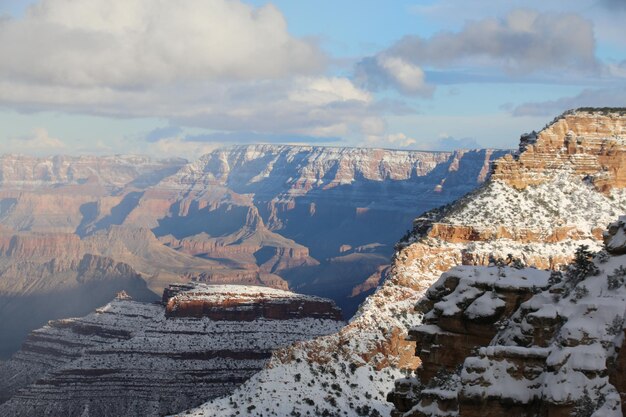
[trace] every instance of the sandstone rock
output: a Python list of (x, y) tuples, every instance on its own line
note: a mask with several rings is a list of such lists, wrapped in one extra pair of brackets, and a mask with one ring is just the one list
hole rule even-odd
[(556, 172), (570, 170), (580, 175), (588, 176), (590, 180), (600, 190), (605, 192), (614, 187), (624, 188), (626, 184), (626, 153), (623, 148), (626, 131), (626, 117), (623, 113), (613, 112), (606, 113), (589, 110), (567, 112), (534, 137), (523, 138), (521, 152), (518, 157), (510, 156), (505, 157), (496, 164), (493, 175), (494, 179), (503, 181), (512, 186), (520, 189), (543, 182)]

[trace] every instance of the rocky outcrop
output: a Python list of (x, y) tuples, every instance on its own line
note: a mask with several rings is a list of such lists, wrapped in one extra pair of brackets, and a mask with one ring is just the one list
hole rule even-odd
[(562, 272), (552, 272), (533, 269), (513, 269), (500, 266), (484, 267), (459, 267), (443, 275), (428, 291), (416, 308), (425, 313), (423, 324), (408, 332), (417, 343), (417, 352), (423, 362), (416, 372), (417, 378), (399, 380), (389, 398), (396, 406), (392, 415), (409, 417), (442, 416), (472, 417), (477, 416), (621, 416), (626, 391), (623, 374), (624, 353), (622, 349), (626, 294), (626, 258), (622, 255), (613, 256), (603, 251), (594, 255), (583, 246), (576, 251), (575, 261)]
[(458, 379), (458, 372), (467, 357), (481, 347), (489, 345), (503, 325), (520, 306), (538, 292), (548, 288), (550, 272), (533, 269), (518, 269), (507, 266), (475, 267), (462, 266), (454, 268), (443, 274), (439, 280), (431, 286), (415, 308), (423, 316), (422, 325), (415, 327), (409, 331), (409, 340), (416, 342), (416, 354), (422, 362), (416, 371), (417, 380), (404, 379), (397, 381), (395, 389), (387, 398), (396, 406), (392, 416), (406, 416), (456, 415), (459, 407), (456, 395), (450, 395), (449, 386)]
[(260, 319), (287, 320), (309, 318), (315, 318), (340, 321), (342, 319), (340, 310), (333, 303), (321, 298), (309, 296), (301, 296), (285, 291), (261, 287), (241, 286), (210, 286), (199, 284), (190, 284), (184, 292), (171, 296), (177, 289), (164, 292), (167, 317), (207, 317), (214, 320), (227, 321), (251, 321)]
[(604, 244), (607, 251), (610, 253), (617, 255), (626, 253), (626, 216), (622, 216), (615, 222), (608, 225), (608, 230), (603, 233)]
[(565, 113), (540, 132), (522, 136), (521, 152), (517, 157), (507, 156), (496, 164), (492, 177), (519, 189), (542, 183), (560, 171), (571, 171), (578, 175), (585, 176), (600, 190), (607, 191), (614, 187), (622, 188), (626, 187), (626, 153), (624, 149), (624, 138), (626, 134), (626, 113), (618, 111), (608, 111), (580, 110)]
[[(296, 341), (334, 332), (341, 327), (340, 314), (331, 301), (262, 287), (231, 286), (214, 287), (198, 284), (172, 286), (163, 297), (170, 297), (168, 306), (136, 302), (123, 295), (85, 318), (54, 321), (31, 334), (20, 351), (9, 361), (0, 365), (0, 403), (0, 416), (28, 415), (101, 416), (121, 415), (130, 416), (159, 416), (195, 405), (213, 397), (227, 394), (263, 367), (273, 350)], [(255, 310), (255, 301), (265, 305), (291, 305), (297, 311), (299, 306), (307, 311), (285, 316), (272, 317), (268, 314), (237, 322), (237, 310), (244, 314), (250, 309)], [(208, 314), (186, 314), (190, 302), (197, 299), (211, 300), (214, 310), (207, 310)], [(211, 317), (211, 311), (219, 311), (221, 301), (230, 315), (226, 319)], [(233, 300), (247, 300), (236, 306), (229, 302)]]
[(460, 365), (459, 358), (466, 358), (474, 348), (487, 345), (495, 335), (498, 330), (497, 322), (508, 318), (521, 304), (529, 299), (537, 290), (544, 289), (548, 286), (549, 273), (535, 270), (519, 270), (507, 267), (477, 268), (457, 267), (442, 275), (441, 279), (431, 286), (415, 309), (424, 315), (423, 325), (409, 330), (409, 339), (416, 342), (416, 355), (421, 359), (422, 365), (418, 371), (421, 380), (428, 381), (442, 370), (452, 372)]

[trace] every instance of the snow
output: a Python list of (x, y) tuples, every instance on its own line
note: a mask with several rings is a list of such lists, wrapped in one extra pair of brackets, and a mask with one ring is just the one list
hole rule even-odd
[[(592, 400), (602, 397), (607, 401), (614, 397), (615, 388), (610, 384), (606, 375), (608, 360), (615, 355), (615, 346), (620, 346), (623, 338), (622, 325), (616, 330), (612, 328), (616, 320), (623, 323), (626, 303), (626, 289), (624, 285), (612, 290), (608, 289), (607, 276), (616, 268), (626, 264), (626, 256), (613, 256), (605, 263), (595, 263), (600, 269), (600, 274), (586, 278), (576, 286), (589, 290), (581, 296), (574, 296), (574, 290), (557, 298), (547, 290), (535, 296), (523, 304), (512, 317), (507, 328), (500, 332), (494, 339), (491, 346), (479, 349), (477, 356), (466, 358), (461, 376), (463, 396), (499, 398), (508, 401), (527, 403), (535, 398), (557, 404), (577, 401), (586, 394), (591, 396)], [(561, 317), (566, 321), (557, 331), (556, 335), (547, 347), (524, 347), (517, 345), (516, 340), (521, 334), (519, 329), (526, 327), (526, 320), (532, 317), (548, 318)], [(535, 372), (524, 371), (523, 375), (534, 375), (534, 377), (516, 378), (523, 367), (533, 367), (533, 358), (546, 358), (535, 366)], [(610, 407), (603, 409), (606, 415), (619, 415)], [(555, 286), (568, 285), (564, 282)]]
[(511, 267), (482, 267), (461, 265), (463, 266), (457, 266), (442, 274), (438, 281), (433, 286), (433, 288), (441, 287), (445, 281), (451, 277), (457, 277), (461, 279), (460, 284), (469, 287), (475, 287), (480, 284), (502, 290), (510, 289), (513, 290), (521, 288), (546, 287), (550, 274), (548, 271), (531, 268), (518, 269)]
[(506, 304), (504, 301), (497, 297), (496, 293), (489, 291), (486, 292), (471, 303), (465, 311), (465, 315), (470, 319), (473, 319), (483, 317), (489, 317), (494, 316), (499, 308), (503, 308)]
[(451, 224), (476, 226), (489, 229), (495, 225), (515, 229), (527, 229), (536, 231), (544, 235), (556, 227), (572, 226), (584, 233), (590, 234), (592, 229), (599, 225), (603, 228), (620, 215), (626, 211), (626, 189), (615, 188), (606, 194), (597, 192), (594, 186), (566, 170), (562, 170), (550, 181), (537, 185), (518, 190), (500, 181), (491, 181), (480, 189), (461, 200), (462, 205), (446, 217), (446, 222)]
[(239, 302), (257, 302), (261, 300), (271, 300), (274, 302), (305, 301), (328, 302), (330, 301), (320, 297), (305, 295), (283, 290), (260, 286), (246, 285), (236, 285), (192, 283), (193, 289), (189, 289), (177, 295), (176, 299), (181, 301), (196, 300), (201, 300), (212, 303), (221, 303), (227, 300), (235, 299)]

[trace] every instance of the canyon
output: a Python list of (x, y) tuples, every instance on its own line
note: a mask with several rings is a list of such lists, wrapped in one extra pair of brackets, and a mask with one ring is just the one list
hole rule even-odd
[[(626, 238), (625, 214), (626, 113), (618, 109), (582, 109), (565, 112), (540, 131), (522, 135), (518, 152), (398, 153), (394, 151), (258, 145), (226, 148), (182, 165), (149, 184), (112, 218), (102, 202), (70, 231), (69, 220), (57, 218), (37, 222), (17, 214), (13, 200), (4, 203), (2, 228), (7, 237), (0, 246), (9, 265), (17, 252), (51, 277), (58, 266), (56, 245), (28, 244), (65, 234), (63, 247), (75, 255), (67, 282), (112, 284), (121, 276), (133, 278), (139, 297), (162, 299), (154, 304), (128, 300), (126, 294), (84, 319), (69, 319), (74, 337), (105, 327), (96, 337), (114, 340), (111, 346), (131, 346), (123, 355), (169, 357), (147, 334), (180, 322), (192, 327), (205, 322), (211, 328), (225, 322), (245, 327), (261, 320), (304, 322), (311, 319), (335, 324), (334, 328), (289, 339), (266, 350), (253, 346), (265, 356), (251, 370), (221, 393), (217, 388), (203, 398), (190, 392), (184, 401), (162, 389), (164, 401), (149, 399), (143, 389), (162, 373), (128, 371), (127, 379), (137, 378), (138, 404), (153, 413), (200, 416), (269, 415), (454, 416), (552, 415), (621, 416), (624, 322), (624, 242)], [(85, 402), (71, 401), (77, 408), (59, 410), (58, 400), (74, 385), (79, 399), (95, 378), (114, 383), (103, 374), (125, 368), (115, 356), (101, 362), (99, 350), (86, 343), (75, 352), (71, 336), (52, 337), (67, 322), (61, 319), (33, 332), (21, 350), (1, 368), (16, 375), (3, 390), (5, 413), (21, 412), (20, 405), (69, 414), (85, 412)], [(379, 219), (397, 220), (414, 218), (411, 228), (394, 246)], [(188, 387), (187, 378), (197, 364), (178, 368), (168, 358), (162, 367)], [(169, 352), (194, 352), (192, 339), (174, 333)], [(351, 320), (343, 327), (336, 307), (314, 296), (332, 292)], [(73, 351), (57, 368), (48, 342)], [(211, 334), (220, 353), (220, 338), (243, 337), (238, 331), (222, 329)], [(294, 295), (277, 304), (274, 296), (288, 288), (313, 295)], [(99, 324), (111, 308), (118, 320), (113, 328)], [(117, 412), (139, 412), (126, 402), (114, 402)], [(113, 329), (141, 328), (128, 340)], [(122, 196), (127, 185), (111, 185), (103, 175), (105, 185)], [(353, 317), (347, 299), (356, 300), (364, 298)], [(253, 285), (263, 285), (267, 296), (257, 297)], [(355, 228), (357, 234), (345, 236), (343, 227)], [(384, 257), (393, 252), (390, 264)]]
[[(571, 263), (582, 244), (595, 253), (603, 248), (602, 236), (608, 225), (626, 210), (626, 192), (620, 179), (626, 162), (626, 116), (623, 111), (582, 109), (564, 113), (539, 132), (521, 136), (519, 153), (496, 160), (489, 179), (474, 191), (452, 203), (426, 212), (414, 220), (412, 230), (399, 242), (384, 283), (366, 299), (348, 325), (338, 333), (295, 345), (275, 352), (266, 368), (236, 389), (229, 399), (218, 399), (187, 412), (195, 416), (231, 415), (235, 412), (232, 404), (254, 404), (257, 409), (278, 415), (305, 414), (389, 415), (395, 409), (395, 415), (459, 415), (453, 398), (444, 397), (451, 391), (439, 390), (442, 398), (422, 403), (414, 388), (426, 383), (434, 386), (431, 395), (437, 394), (437, 372), (440, 365), (450, 369), (462, 363), (468, 355), (467, 349), (487, 343), (497, 329), (489, 328), (489, 321), (503, 317), (547, 288), (550, 273), (539, 269), (557, 269)], [(479, 270), (480, 277), (499, 276), (494, 262), (501, 264), (505, 274), (518, 278), (516, 284), (494, 289), (495, 307), (486, 312), (485, 301), (492, 298), (481, 282), (472, 292), (477, 298), (467, 300), (468, 304), (481, 299), (467, 314), (472, 317), (472, 331), (465, 329), (468, 321), (453, 320), (466, 312), (465, 306), (457, 312), (451, 308), (449, 316), (435, 312), (429, 316), (428, 304), (419, 303), (421, 311), (415, 311), (415, 306), (444, 273), (458, 266)], [(295, 387), (307, 398), (316, 399), (313, 403), (301, 400), (286, 404), (275, 404), (267, 394), (276, 386), (280, 387), (278, 395), (288, 396)], [(491, 398), (484, 390), (498, 390), (506, 380), (488, 380), (489, 370), (482, 379), (475, 379), (476, 398)], [(541, 352), (533, 351), (520, 360), (529, 367), (514, 372), (533, 374), (532, 365), (542, 361)], [(456, 282), (468, 276), (452, 270), (440, 283), (451, 292)], [(488, 360), (497, 361), (500, 350), (489, 347), (483, 353)], [(419, 381), (413, 374), (423, 361), (424, 376), (434, 381)], [(430, 334), (435, 322), (456, 330)], [(483, 415), (496, 400), (488, 404), (477, 402), (476, 415)], [(520, 266), (537, 268), (520, 275), (506, 260)], [(312, 382), (306, 386), (294, 383), (294, 373)], [(454, 377), (441, 378), (452, 386), (457, 382)], [(506, 410), (494, 408), (494, 415), (505, 415)], [(536, 338), (549, 338), (549, 331), (543, 337), (538, 326)], [(472, 377), (487, 365), (476, 365)], [(616, 405), (610, 394), (605, 403)], [(339, 391), (330, 382), (339, 380)], [(423, 414), (413, 409), (424, 406)], [(584, 338), (579, 331), (572, 338)], [(518, 285), (525, 280), (533, 285)], [(480, 324), (483, 314), (487, 324)], [(400, 381), (394, 391), (394, 380)], [(265, 415), (254, 411), (250, 415)], [(606, 283), (607, 276), (598, 280)]]
[(157, 161), (138, 156), (82, 157), (61, 156), (42, 158), (11, 155), (0, 156), (0, 339), (0, 357), (6, 358), (16, 351), (29, 332), (54, 319), (83, 316), (111, 300), (122, 289), (138, 301), (154, 301), (169, 284), (190, 282), (261, 285), (335, 299), (348, 318), (381, 281), (394, 245), (416, 213), (450, 202), (475, 188), (487, 178), (491, 162), (507, 152), (486, 150), (447, 152), (396, 151), (372, 149), (266, 145), (251, 145), (222, 148), (189, 163), (179, 159)]

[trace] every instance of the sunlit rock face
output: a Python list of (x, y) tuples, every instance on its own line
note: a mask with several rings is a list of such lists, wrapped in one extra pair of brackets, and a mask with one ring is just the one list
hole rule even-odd
[(537, 134), (523, 136), (520, 147), (521, 153), (517, 158), (512, 156), (504, 158), (497, 164), (492, 177), (519, 189), (542, 183), (560, 171), (567, 171), (586, 176), (599, 190), (607, 191), (615, 187), (623, 189), (626, 185), (626, 153), (624, 149), (624, 137), (626, 137), (626, 111), (617, 111), (579, 110), (564, 113), (550, 125)]
[(165, 304), (135, 302), (124, 291), (112, 302), (82, 318), (57, 320), (31, 333), (21, 349), (7, 362), (0, 365), (0, 372), (3, 376), (0, 386), (0, 416), (26, 415), (103, 416), (160, 416), (199, 404), (208, 399), (230, 393), (267, 363), (273, 350), (298, 341), (335, 332), (343, 325), (340, 311), (332, 301), (265, 287), (226, 285), (187, 284), (171, 286), (164, 295)]

